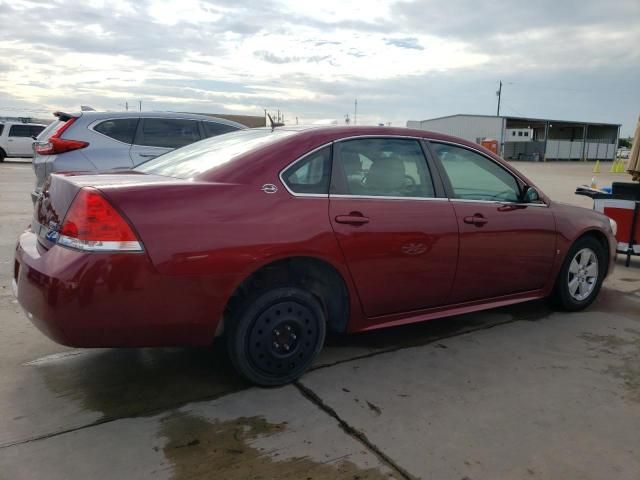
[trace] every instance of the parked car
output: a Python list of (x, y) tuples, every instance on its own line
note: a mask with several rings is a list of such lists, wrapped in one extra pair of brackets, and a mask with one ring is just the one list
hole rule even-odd
[(420, 130), (358, 126), (258, 129), (236, 132), (190, 145), (147, 162), (128, 172), (94, 175), (52, 174), (36, 206), (32, 226), (20, 236), (15, 255), (14, 287), (17, 298), (34, 324), (58, 343), (80, 347), (210, 345), (215, 336), (224, 335), (232, 362), (241, 374), (258, 385), (277, 385), (297, 379), (310, 365), (322, 347), (326, 332), (357, 332), (427, 320), (553, 296), (565, 310), (582, 310), (593, 301), (615, 261), (615, 223), (597, 212), (552, 201), (519, 172), (485, 148), (461, 139)]
[(58, 118), (38, 136), (33, 152), (33, 163), (36, 176), (36, 186), (31, 198), (35, 202), (48, 175), (53, 172), (68, 171), (104, 171), (118, 168), (129, 169), (152, 158), (202, 139), (246, 128), (244, 125), (223, 119), (201, 115), (166, 112), (108, 112), (84, 111), (71, 114), (60, 112), (53, 113)]
[(0, 124), (0, 162), (3, 162), (5, 158), (20, 157), (31, 157), (33, 152), (32, 145), (35, 139), (46, 127), (46, 125), (35, 123), (8, 121), (2, 121)]

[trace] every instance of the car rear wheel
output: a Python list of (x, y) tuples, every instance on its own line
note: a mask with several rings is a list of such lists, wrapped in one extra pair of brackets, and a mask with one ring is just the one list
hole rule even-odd
[(0, 151), (0, 162), (4, 162), (5, 158), (6, 158), (6, 154), (1, 148)]
[(592, 237), (584, 237), (577, 240), (569, 251), (557, 279), (555, 289), (555, 298), (558, 304), (563, 308), (570, 311), (576, 311), (584, 309), (594, 301), (600, 289), (603, 280), (607, 262), (605, 250), (598, 240)]
[(326, 332), (326, 319), (321, 303), (310, 293), (297, 287), (278, 287), (252, 295), (245, 300), (228, 324), (227, 341), (230, 358), (237, 371), (251, 382), (263, 386), (275, 386), (289, 383), (300, 377), (309, 367), (323, 346)]

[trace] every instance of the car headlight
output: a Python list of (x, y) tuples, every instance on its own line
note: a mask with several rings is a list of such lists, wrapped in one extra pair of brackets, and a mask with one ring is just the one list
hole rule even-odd
[(617, 234), (617, 222), (614, 220), (610, 218), (609, 217), (610, 227), (612, 232), (614, 236)]

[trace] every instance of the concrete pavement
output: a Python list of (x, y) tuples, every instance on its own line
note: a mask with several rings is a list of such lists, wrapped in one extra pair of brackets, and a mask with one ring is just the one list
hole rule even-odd
[[(0, 165), (0, 379), (0, 479), (77, 478), (388, 478), (480, 479), (485, 478), (639, 478), (640, 466), (640, 258), (628, 270), (620, 264), (596, 302), (587, 312), (572, 314), (553, 312), (543, 301), (354, 336), (330, 338), (314, 369), (295, 386), (266, 390), (249, 387), (232, 372), (221, 349), (71, 349), (55, 345), (32, 327), (10, 294), (15, 236), (28, 224), (32, 212), (29, 195), (34, 179), (30, 164), (6, 162)], [(584, 201), (570, 194), (578, 183), (590, 182), (592, 164), (521, 164), (517, 165), (555, 199)]]

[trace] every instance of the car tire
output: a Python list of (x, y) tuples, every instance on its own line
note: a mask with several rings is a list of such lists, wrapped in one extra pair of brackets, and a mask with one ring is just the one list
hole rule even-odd
[(289, 383), (300, 377), (310, 366), (322, 348), (326, 333), (326, 317), (321, 303), (313, 294), (300, 288), (292, 286), (274, 288), (251, 295), (237, 308), (237, 314), (231, 316), (226, 333), (228, 350), (231, 361), (237, 371), (252, 383), (262, 386), (276, 386)]
[(595, 237), (587, 236), (578, 239), (569, 250), (566, 256), (557, 278), (554, 290), (553, 299), (558, 306), (568, 311), (578, 311), (587, 307), (595, 300), (601, 287), (607, 265), (607, 252), (600, 242)]
[(4, 161), (6, 157), (6, 153), (1, 149), (0, 150), (0, 163)]

